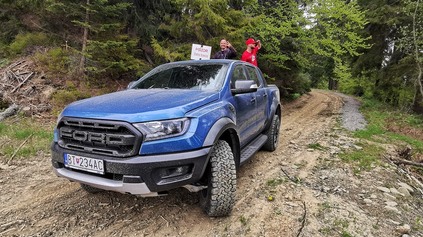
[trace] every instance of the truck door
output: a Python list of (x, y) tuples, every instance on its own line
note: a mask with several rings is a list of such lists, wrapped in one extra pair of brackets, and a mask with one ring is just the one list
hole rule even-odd
[[(256, 109), (256, 94), (254, 92), (250, 93), (238, 94), (234, 96), (234, 106), (237, 112), (237, 119), (236, 124), (239, 132), (240, 138), (241, 147), (248, 143), (251, 139), (255, 137), (257, 129), (255, 128), (256, 122), (256, 115), (255, 117)], [(235, 88), (235, 81), (240, 80), (249, 80), (243, 65), (236, 65), (233, 71), (231, 79), (231, 89)]]
[(246, 65), (246, 69), (247, 73), (250, 80), (254, 80), (258, 87), (256, 94), (256, 121), (255, 126), (258, 131), (257, 132), (261, 131), (264, 127), (267, 121), (268, 115), (268, 111), (269, 107), (268, 105), (269, 101), (266, 88), (266, 85), (264, 80), (256, 67)]

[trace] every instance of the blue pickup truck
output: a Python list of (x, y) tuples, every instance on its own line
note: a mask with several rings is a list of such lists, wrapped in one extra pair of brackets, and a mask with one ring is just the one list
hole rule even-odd
[(59, 116), (52, 145), (52, 164), (55, 174), (80, 184), (83, 189), (91, 193), (107, 190), (143, 196), (155, 196), (164, 195), (171, 189), (183, 187), (193, 192), (199, 192), (201, 206), (209, 216), (224, 216), (230, 214), (235, 201), (237, 169), (260, 149), (274, 151), (278, 144), (282, 110), (278, 88), (273, 85), (267, 85), (259, 68), (244, 62), (233, 60), (194, 60), (164, 64), (155, 68), (136, 81), (130, 83), (126, 90), (120, 91), (74, 102), (66, 107)]

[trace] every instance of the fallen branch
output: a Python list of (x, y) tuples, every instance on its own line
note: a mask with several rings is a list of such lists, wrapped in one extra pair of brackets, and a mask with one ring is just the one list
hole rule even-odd
[(7, 162), (8, 165), (13, 158), (14, 158), (17, 153), (23, 146), (33, 135), (32, 133), (31, 135), (26, 138), (14, 152), (13, 154)]
[(26, 83), (26, 82), (34, 73), (33, 72), (27, 76), (22, 82), (11, 91), (11, 93), (13, 93), (17, 90), (25, 83)]
[(410, 165), (414, 166), (423, 167), (423, 163), (419, 163), (406, 160), (400, 159), (393, 159), (393, 163), (397, 165), (401, 164)]
[(13, 115), (16, 114), (19, 108), (19, 106), (15, 104), (12, 104), (12, 105), (5, 110), (5, 111), (0, 113), (0, 121), (4, 120), (4, 119)]
[(11, 69), (27, 61), (23, 60), (20, 60), (22, 61), (19, 61), (10, 65), (9, 67), (8, 65), (8, 69)]
[[(417, 186), (415, 186), (412, 185), (412, 187), (418, 190), (423, 196), (423, 183), (422, 183), (416, 178), (408, 171), (403, 169), (397, 164), (395, 164), (396, 159), (391, 159), (385, 156), (383, 156), (387, 161), (391, 163), (391, 164), (396, 166), (397, 170), (401, 171), (401, 175), (405, 175), (409, 180), (413, 181), (422, 188), (418, 188)], [(407, 163), (409, 162), (408, 160)], [(403, 159), (402, 161), (404, 161)], [(419, 162), (418, 164), (420, 164)]]
[(297, 183), (299, 182), (299, 179), (296, 177), (291, 177), (285, 170), (281, 168), (282, 172), (288, 177), (288, 180), (289, 178), (292, 182)]
[(305, 202), (303, 200), (303, 203), (304, 213), (303, 213), (301, 226), (296, 236), (297, 237), (299, 237), (301, 235), (302, 231), (305, 226), (306, 218), (307, 214), (307, 210)]
[(23, 71), (25, 72), (20, 72), (16, 74), (15, 72), (15, 75), (20, 76), (24, 76), (22, 75), (33, 73), (30, 71)]

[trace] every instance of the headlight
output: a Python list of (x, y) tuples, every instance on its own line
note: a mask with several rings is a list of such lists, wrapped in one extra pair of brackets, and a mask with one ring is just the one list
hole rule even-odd
[(159, 121), (155, 121), (142, 123), (133, 124), (136, 128), (146, 135), (145, 141), (149, 141), (154, 140), (166, 138), (178, 136), (184, 134), (187, 130), (189, 126), (189, 119), (185, 118), (180, 119), (170, 120)]

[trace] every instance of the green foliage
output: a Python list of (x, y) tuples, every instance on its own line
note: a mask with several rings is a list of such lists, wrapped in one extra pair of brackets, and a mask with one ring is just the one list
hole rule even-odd
[(158, 57), (161, 62), (171, 62), (186, 59), (188, 59), (188, 45), (184, 46), (181, 47), (185, 49), (184, 51), (186, 52), (177, 52), (176, 48), (182, 48), (175, 45), (172, 47), (166, 43), (163, 46), (154, 38), (153, 37), (151, 45), (154, 50), (157, 57)]
[[(228, 8), (228, 0), (213, 1), (209, 0), (198, 0), (194, 1), (184, 0), (179, 0), (172, 3), (174, 10), (169, 12), (163, 12), (161, 23), (158, 27), (158, 34), (151, 38), (151, 45), (155, 53), (155, 61), (159, 63), (180, 60), (186, 60), (190, 58), (192, 44), (194, 43), (212, 46), (215, 52), (219, 49), (218, 45), (221, 38), (227, 38), (238, 51), (240, 59), (241, 50), (245, 47), (245, 33), (250, 25), (248, 18), (242, 10), (238, 9)], [(246, 2), (247, 7), (249, 3)]]
[(358, 3), (365, 10), (366, 17), (369, 22), (365, 32), (372, 36), (370, 42), (372, 46), (367, 50), (362, 50), (363, 54), (354, 60), (353, 70), (353, 74), (358, 77), (363, 77), (373, 84), (371, 88), (371, 94), (376, 98), (386, 103), (406, 109), (411, 109), (416, 91), (417, 65), (414, 52), (415, 48), (413, 32), (413, 17), (414, 13), (416, 17), (416, 36), (418, 48), (422, 49), (423, 44), (422, 26), (423, 6), (416, 7), (417, 1), (410, 0), (404, 1), (394, 1), (385, 0), (369, 1), (359, 0)]
[[(135, 56), (141, 53), (137, 50), (138, 42), (135, 37), (131, 37), (124, 33), (126, 18), (126, 10), (133, 5), (125, 2), (98, 0), (87, 1), (82, 4), (66, 0), (53, 0), (48, 3), (49, 18), (54, 19), (60, 16), (62, 17), (61, 22), (65, 27), (62, 31), (71, 33), (82, 32), (77, 38), (70, 38), (69, 44), (73, 54), (77, 60), (71, 62), (72, 66), (74, 72), (86, 72), (90, 81), (96, 84), (105, 82), (111, 78), (116, 79), (122, 79), (128, 77), (134, 78), (141, 70), (146, 68), (144, 63)], [(83, 35), (84, 30), (89, 34)]]
[(409, 20), (404, 22), (400, 26), (401, 39), (399, 37), (399, 45), (402, 50), (409, 55), (414, 56), (414, 57), (418, 56), (419, 57), (414, 59), (421, 64), (423, 63), (423, 58), (415, 54), (416, 46), (418, 51), (423, 48), (423, 3), (419, 1), (413, 0), (404, 0), (404, 6), (402, 9), (404, 14)]
[(45, 67), (47, 72), (52, 75), (60, 76), (64, 76), (69, 75), (73, 71), (76, 66), (76, 59), (77, 55), (70, 50), (65, 50), (61, 48), (57, 47), (56, 48), (52, 48), (45, 53), (38, 52), (34, 57), (38, 65)]
[(98, 41), (90, 40), (87, 49), (87, 55), (90, 60), (89, 65), (87, 68), (88, 72), (96, 74), (94, 76), (97, 78), (105, 77), (116, 78), (122, 77), (123, 74), (130, 72), (138, 73), (141, 68), (143, 63), (138, 59), (134, 57), (134, 52), (138, 51), (136, 49), (137, 41), (129, 39), (124, 41), (112, 40), (102, 41)]
[[(0, 61), (0, 68), (1, 68), (9, 64), (11, 62), (9, 60), (5, 58), (1, 58)], [(1, 50), (1, 46), (0, 48)]]
[(366, 129), (354, 132), (354, 136), (363, 139), (379, 143), (391, 143), (399, 145), (408, 144), (415, 150), (420, 153), (423, 153), (423, 143), (420, 139), (411, 137), (410, 134), (404, 133), (400, 133), (404, 130), (393, 131), (389, 131), (389, 125), (395, 125), (398, 127), (405, 127), (419, 131), (423, 130), (423, 125), (421, 122), (423, 119), (421, 116), (409, 114), (382, 103), (375, 100), (365, 99), (361, 109), (368, 122)]
[[(281, 96), (293, 98), (308, 91), (310, 87), (327, 88), (328, 82), (342, 91), (360, 96), (373, 97), (406, 110), (411, 108), (414, 99), (423, 100), (416, 96), (418, 69), (417, 65), (422, 65), (423, 29), (423, 4), (415, 0), (397, 1), (384, 0), (366, 1), (321, 0), (305, 1), (268, 1), (196, 0), (156, 1), (152, 0), (136, 1), (94, 0), (77, 2), (69, 0), (3, 1), (0, 13), (0, 67), (7, 63), (3, 58), (16, 56), (32, 51), (33, 46), (47, 46), (51, 49), (45, 54), (37, 54), (36, 58), (47, 74), (57, 78), (88, 80), (92, 85), (105, 84), (112, 79), (117, 80), (132, 78), (160, 63), (189, 59), (192, 43), (211, 45), (214, 51), (218, 50), (220, 38), (227, 38), (237, 50), (239, 59), (245, 47), (245, 40), (250, 37), (261, 39), (263, 46), (258, 55), (260, 69), (281, 89)], [(88, 38), (84, 38), (84, 29), (88, 30)]]
[(301, 97), (301, 94), (297, 93), (291, 93), (288, 95), (286, 95), (286, 99), (289, 101), (293, 101)]
[(281, 96), (286, 97), (292, 97), (291, 94), (302, 94), (310, 90), (310, 79), (308, 75), (301, 73), (302, 69), (309, 65), (308, 61), (301, 52), (305, 52), (306, 47), (304, 39), (306, 35), (304, 27), (305, 21), (303, 14), (296, 1), (291, 0), (280, 2), (262, 2), (259, 6), (251, 5), (249, 10), (253, 20), (247, 31), (246, 37), (254, 37), (261, 40), (263, 46), (258, 55), (259, 63), (259, 67), (272, 78), (276, 79), (274, 83), (281, 89)]
[(62, 110), (65, 106), (72, 102), (83, 99), (91, 97), (91, 95), (89, 92), (85, 92), (77, 89), (77, 88), (72, 85), (71, 85), (66, 89), (56, 91), (53, 95), (52, 100), (54, 107), (53, 112), (57, 113)]
[(364, 37), (359, 33), (367, 23), (364, 13), (359, 7), (355, 1), (329, 0), (318, 2), (321, 4), (312, 4), (309, 11), (310, 17), (310, 24), (311, 28), (310, 33), (310, 37), (306, 38), (310, 51), (324, 58), (331, 58), (334, 65), (329, 72), (328, 78), (341, 81), (351, 79), (351, 73), (348, 60), (346, 56), (356, 56), (360, 55), (360, 50), (369, 48), (368, 37)]
[(372, 97), (373, 94), (374, 84), (369, 80), (363, 76), (359, 77), (351, 77), (347, 79), (341, 81), (340, 80), (338, 89), (342, 92), (344, 93), (353, 95), (358, 96), (364, 96), (368, 98)]
[(37, 32), (35, 33), (31, 33), (19, 34), (16, 36), (14, 42), (9, 45), (8, 50), (9, 54), (12, 56), (16, 56), (16, 55), (24, 53), (24, 50), (32, 46), (46, 46), (50, 44), (49, 37), (44, 33)]

